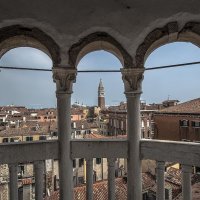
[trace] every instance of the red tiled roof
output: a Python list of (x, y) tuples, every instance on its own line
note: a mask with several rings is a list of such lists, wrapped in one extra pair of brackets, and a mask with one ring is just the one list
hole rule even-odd
[(200, 98), (196, 98), (198, 99), (194, 99), (180, 104), (166, 108), (159, 111), (156, 113), (200, 113)]
[[(200, 182), (199, 182), (197, 184), (196, 182), (193, 186), (192, 184), (192, 200), (200, 200)], [(182, 194), (181, 192), (180, 195), (174, 200), (182, 200), (183, 199)]]
[(154, 177), (151, 173), (147, 172), (146, 173), (142, 173), (142, 187), (143, 191), (145, 191), (154, 186), (155, 184), (155, 175)]
[[(94, 183), (93, 188), (94, 200), (108, 200), (108, 194), (107, 185), (107, 181), (101, 181)], [(127, 198), (127, 187), (122, 178), (118, 178), (114, 181), (116, 181), (116, 200), (126, 200)], [(74, 200), (86, 200), (86, 186), (82, 186), (74, 188)], [(50, 197), (46, 197), (45, 200), (59, 200), (59, 193), (60, 192), (56, 191)]]
[[(167, 181), (165, 181), (165, 188), (171, 188), (172, 190), (172, 198), (174, 199), (178, 197), (181, 192), (181, 186), (179, 185), (174, 184)], [(153, 185), (155, 186), (151, 188), (150, 191), (154, 192), (155, 194), (157, 190), (157, 185)]]
[[(11, 128), (5, 129), (0, 131), (0, 136), (11, 136), (28, 135), (48, 135), (49, 133), (49, 127), (51, 131), (53, 131), (57, 129), (57, 123), (53, 122), (49, 123), (45, 123), (31, 122), (27, 122), (23, 127), (17, 128)], [(32, 128), (36, 127), (37, 123), (39, 126), (40, 127), (36, 130), (32, 130)]]
[[(108, 191), (107, 180), (103, 180), (105, 181), (101, 181), (94, 183), (93, 188), (94, 200), (108, 200)], [(127, 185), (123, 178), (116, 178), (115, 180), (116, 192), (115, 190), (116, 200), (126, 200), (127, 198)], [(142, 183), (143, 191), (145, 191), (155, 185), (155, 178), (152, 174), (148, 173), (142, 173), (142, 178), (143, 176)], [(74, 188), (74, 200), (86, 200), (86, 187), (84, 184), (83, 186), (77, 187)], [(46, 197), (45, 200), (59, 200), (59, 193), (60, 192), (56, 191), (50, 197)]]
[(101, 138), (108, 139), (117, 139), (115, 138), (120, 139), (126, 139), (127, 137), (127, 135), (123, 135), (111, 136), (107, 136), (99, 134), (93, 133), (89, 134), (87, 134), (85, 135), (85, 139), (103, 139)]
[(196, 183), (192, 186), (192, 199), (195, 200), (200, 200), (200, 182)]
[(171, 168), (168, 168), (167, 173), (165, 175), (165, 180), (169, 182), (177, 185), (181, 185), (181, 170), (177, 169), (173, 167), (169, 167)]

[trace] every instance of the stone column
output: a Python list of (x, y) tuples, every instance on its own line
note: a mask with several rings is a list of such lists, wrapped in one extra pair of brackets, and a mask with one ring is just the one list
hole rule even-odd
[(86, 160), (86, 199), (89, 200), (93, 200), (93, 159), (91, 158), (87, 159)]
[(53, 68), (53, 78), (56, 83), (57, 91), (56, 89), (57, 103), (58, 126), (59, 153), (59, 172), (60, 194), (60, 199), (65, 200), (72, 200), (73, 198), (73, 161), (70, 154), (71, 148), (70, 150), (71, 130), (71, 100), (72, 88), (73, 82), (75, 82), (76, 75), (76, 71), (74, 68), (64, 67), (57, 67)]
[(44, 161), (35, 161), (34, 164), (35, 181), (35, 198), (38, 200), (43, 200), (44, 183)]
[(16, 164), (9, 164), (9, 194), (10, 198), (8, 199), (13, 200), (18, 200), (18, 174), (17, 169), (18, 165)]
[(108, 199), (111, 200), (115, 200), (115, 163), (116, 159), (114, 158), (110, 158), (106, 159), (108, 160)]
[(161, 200), (165, 199), (165, 181), (164, 177), (165, 167), (165, 162), (161, 161), (157, 161), (156, 173), (157, 187), (157, 200)]
[(121, 69), (123, 81), (124, 81), (125, 89), (125, 93), (127, 100), (127, 128), (128, 150), (128, 156), (127, 160), (128, 168), (127, 176), (128, 174), (127, 181), (128, 181), (127, 186), (128, 192), (127, 197), (128, 195), (128, 200), (141, 200), (142, 198), (142, 179), (141, 168), (140, 149), (141, 129), (140, 110), (140, 96), (142, 92), (141, 88), (141, 84), (143, 79), (143, 75), (144, 69), (142, 68), (131, 68), (127, 69)]
[(182, 168), (182, 190), (183, 200), (192, 200), (191, 182), (191, 179), (192, 167), (187, 165), (183, 165), (181, 166)]

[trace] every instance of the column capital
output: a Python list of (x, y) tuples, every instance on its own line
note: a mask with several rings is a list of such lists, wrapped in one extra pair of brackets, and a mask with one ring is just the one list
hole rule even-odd
[(134, 96), (136, 94), (140, 94), (142, 93), (142, 89), (141, 87), (143, 78), (144, 68), (122, 68), (121, 70), (123, 82), (124, 82), (125, 90), (125, 94), (130, 96)]
[(63, 94), (67, 94), (65, 93), (71, 94), (72, 92), (72, 86), (76, 79), (77, 70), (71, 67), (66, 67), (61, 66), (57, 67), (53, 67), (52, 72), (53, 70), (53, 80), (56, 84), (57, 89), (56, 92), (58, 94), (62, 93)]

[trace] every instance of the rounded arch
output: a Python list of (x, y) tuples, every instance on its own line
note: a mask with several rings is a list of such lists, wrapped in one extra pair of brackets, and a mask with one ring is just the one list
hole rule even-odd
[(95, 32), (81, 39), (80, 40), (80, 41), (73, 45), (72, 46), (69, 50), (69, 64), (72, 66), (77, 67), (77, 66), (79, 62), (86, 54), (96, 50), (104, 50), (109, 52), (115, 55), (120, 61), (125, 68), (128, 68), (133, 67), (133, 62), (132, 58), (128, 53), (122, 46), (118, 41), (108, 34), (104, 32)]
[(51, 57), (52, 60), (54, 65), (56, 64), (60, 64), (61, 60), (60, 55), (60, 49), (59, 47), (53, 39), (48, 35), (39, 29), (35, 27), (31, 28), (29, 28), (19, 25), (14, 25), (12, 26), (4, 27), (0, 29), (0, 58), (8, 51), (11, 49), (18, 47), (31, 47), (36, 48), (44, 52)]
[(144, 64), (147, 57), (157, 48), (168, 43), (179, 41), (182, 42), (190, 42), (200, 47), (200, 23), (196, 22), (189, 22), (185, 24), (183, 28), (180, 29), (178, 22), (170, 22), (163, 27), (161, 28), (157, 28), (148, 34), (144, 40), (142, 44), (140, 44), (136, 51), (135, 60), (137, 68), (138, 67), (144, 67)]

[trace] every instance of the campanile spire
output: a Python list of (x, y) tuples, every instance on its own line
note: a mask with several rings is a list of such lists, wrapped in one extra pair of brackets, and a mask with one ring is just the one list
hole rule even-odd
[(105, 93), (103, 83), (101, 78), (99, 83), (98, 90), (98, 107), (100, 107), (102, 109), (106, 108), (105, 107)]

